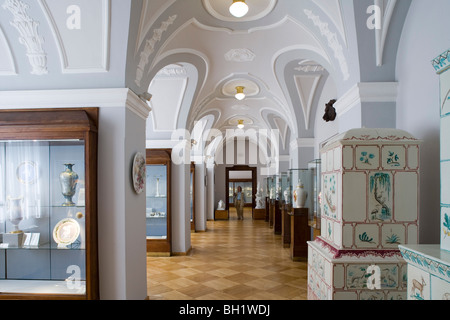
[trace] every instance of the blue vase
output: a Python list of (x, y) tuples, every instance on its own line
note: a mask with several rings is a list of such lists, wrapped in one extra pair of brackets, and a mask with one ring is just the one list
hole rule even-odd
[(66, 201), (61, 205), (67, 207), (75, 206), (75, 204), (72, 200), (73, 196), (75, 195), (77, 183), (79, 177), (77, 173), (72, 170), (73, 164), (64, 164), (66, 168), (65, 171), (61, 172), (59, 177), (61, 186), (62, 193)]

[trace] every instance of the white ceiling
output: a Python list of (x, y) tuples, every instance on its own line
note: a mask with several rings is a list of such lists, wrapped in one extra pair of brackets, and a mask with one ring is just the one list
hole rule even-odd
[[(304, 22), (295, 17), (300, 15), (304, 20), (309, 20), (308, 16), (301, 11), (302, 7), (289, 0), (248, 0), (249, 14), (241, 19), (233, 17), (228, 10), (231, 0), (201, 0), (202, 10), (197, 10), (194, 16), (184, 21), (176, 21), (183, 18), (176, 10), (177, 4), (175, 0), (169, 1), (144, 1), (141, 19), (137, 48), (141, 47), (146, 34), (152, 31), (156, 34), (170, 33), (165, 41), (159, 47), (150, 68), (154, 68), (168, 56), (185, 53), (199, 55), (206, 65), (206, 76), (190, 106), (190, 114), (185, 128), (191, 128), (196, 121), (207, 115), (214, 115), (213, 128), (223, 130), (235, 128), (238, 119), (245, 120), (246, 128), (282, 129), (285, 138), (288, 131), (298, 135), (300, 125), (303, 131), (309, 130), (314, 123), (316, 95), (320, 96), (323, 85), (319, 86), (320, 80), (327, 81), (329, 73), (317, 62), (308, 60), (298, 55), (294, 70), (290, 70), (289, 78), (280, 80), (278, 73), (285, 70), (276, 70), (277, 60), (285, 53), (294, 50), (308, 50), (331, 65), (332, 56), (313, 32), (305, 26)], [(182, 102), (180, 98), (185, 95), (186, 85), (181, 85), (185, 81), (189, 81), (189, 74), (173, 72), (173, 65), (169, 65), (166, 71), (159, 72), (152, 81), (148, 91), (153, 95), (152, 106), (152, 127), (154, 131), (165, 130), (168, 134), (182, 125), (178, 122), (158, 121), (164, 114), (176, 115), (178, 121)], [(327, 5), (320, 1), (313, 1), (331, 18), (340, 34), (340, 39), (344, 45), (346, 40), (339, 0), (327, 0)], [(237, 85), (245, 87), (246, 99), (240, 102), (234, 98), (235, 89)], [(170, 23), (180, 25), (175, 29), (166, 25), (155, 21), (164, 12), (164, 17), (171, 16)], [(293, 105), (290, 94), (296, 94), (301, 106)], [(291, 12), (292, 8), (297, 9), (296, 15)], [(163, 84), (170, 87), (163, 90)], [(159, 31), (151, 28), (159, 27)]]
[[(148, 91), (153, 95), (151, 118), (148, 122), (147, 137), (153, 140), (168, 140), (175, 129), (192, 130), (200, 119), (207, 119), (205, 127), (223, 131), (234, 127), (239, 119), (244, 119), (247, 127), (259, 129), (278, 129), (281, 133), (280, 138), (286, 146), (286, 139), (315, 138), (318, 126), (326, 125), (321, 119), (326, 101), (344, 96), (351, 88), (361, 82), (394, 81), (397, 47), (410, 1), (386, 0), (246, 0), (251, 9), (246, 17), (239, 19), (232, 17), (227, 10), (233, 0), (99, 0), (94, 3), (88, 0), (7, 0), (0, 10), (0, 57), (0, 86), (2, 90), (41, 90), (103, 88), (128, 88), (139, 95)], [(374, 30), (367, 29), (368, 10), (375, 3), (381, 7), (383, 20), (380, 29)], [(247, 99), (238, 102), (233, 96), (236, 85), (246, 86)]]

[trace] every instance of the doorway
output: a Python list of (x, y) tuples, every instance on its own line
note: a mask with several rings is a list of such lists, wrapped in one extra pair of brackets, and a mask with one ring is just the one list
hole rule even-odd
[(225, 188), (226, 192), (226, 208), (229, 212), (230, 207), (234, 207), (234, 201), (233, 196), (236, 191), (238, 186), (241, 186), (243, 191), (245, 195), (245, 207), (250, 207), (252, 211), (252, 217), (253, 215), (253, 208), (255, 207), (255, 203), (257, 188), (257, 168), (248, 166), (235, 166), (231, 167), (226, 167), (226, 184)]

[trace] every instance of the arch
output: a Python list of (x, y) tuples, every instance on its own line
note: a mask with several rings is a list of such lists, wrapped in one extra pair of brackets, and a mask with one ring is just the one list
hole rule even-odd
[[(328, 77), (332, 77), (334, 80), (338, 71), (330, 64), (326, 56), (322, 55), (316, 50), (300, 46), (296, 46), (282, 51), (278, 57), (274, 60), (274, 69), (275, 75), (285, 95), (288, 99), (289, 107), (295, 115), (295, 126), (290, 127), (293, 138), (308, 137), (312, 137), (314, 133), (314, 121), (320, 96)], [(308, 76), (309, 72), (295, 71), (295, 65), (300, 66), (303, 61), (313, 61), (324, 68), (318, 72), (311, 73), (319, 78), (313, 80), (316, 82), (313, 84), (314, 90), (310, 103), (311, 110), (302, 109), (300, 94), (297, 87), (295, 76), (298, 75)]]
[(195, 104), (199, 93), (206, 79), (208, 71), (208, 60), (198, 52), (184, 52), (180, 49), (175, 52), (171, 52), (157, 62), (149, 71), (146, 77), (142, 80), (143, 86), (148, 88), (152, 80), (159, 71), (168, 65), (175, 64), (182, 64), (189, 68), (188, 75), (189, 73), (188, 86), (189, 88), (184, 96), (176, 124), (176, 129), (192, 129), (192, 125), (188, 128), (188, 120), (191, 109), (191, 105)]

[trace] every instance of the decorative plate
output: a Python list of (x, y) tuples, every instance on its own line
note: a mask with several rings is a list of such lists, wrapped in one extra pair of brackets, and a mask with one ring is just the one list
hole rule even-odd
[(132, 172), (134, 189), (137, 194), (139, 194), (143, 192), (145, 186), (146, 172), (146, 160), (142, 153), (137, 152), (134, 158)]
[(17, 167), (16, 172), (17, 179), (23, 184), (27, 184), (28, 185), (33, 184), (36, 182), (37, 178), (37, 164), (31, 161), (24, 161)]
[(57, 223), (53, 231), (53, 238), (55, 242), (59, 245), (60, 244), (65, 245), (69, 245), (76, 241), (80, 233), (80, 226), (76, 220), (69, 218), (65, 218)]

